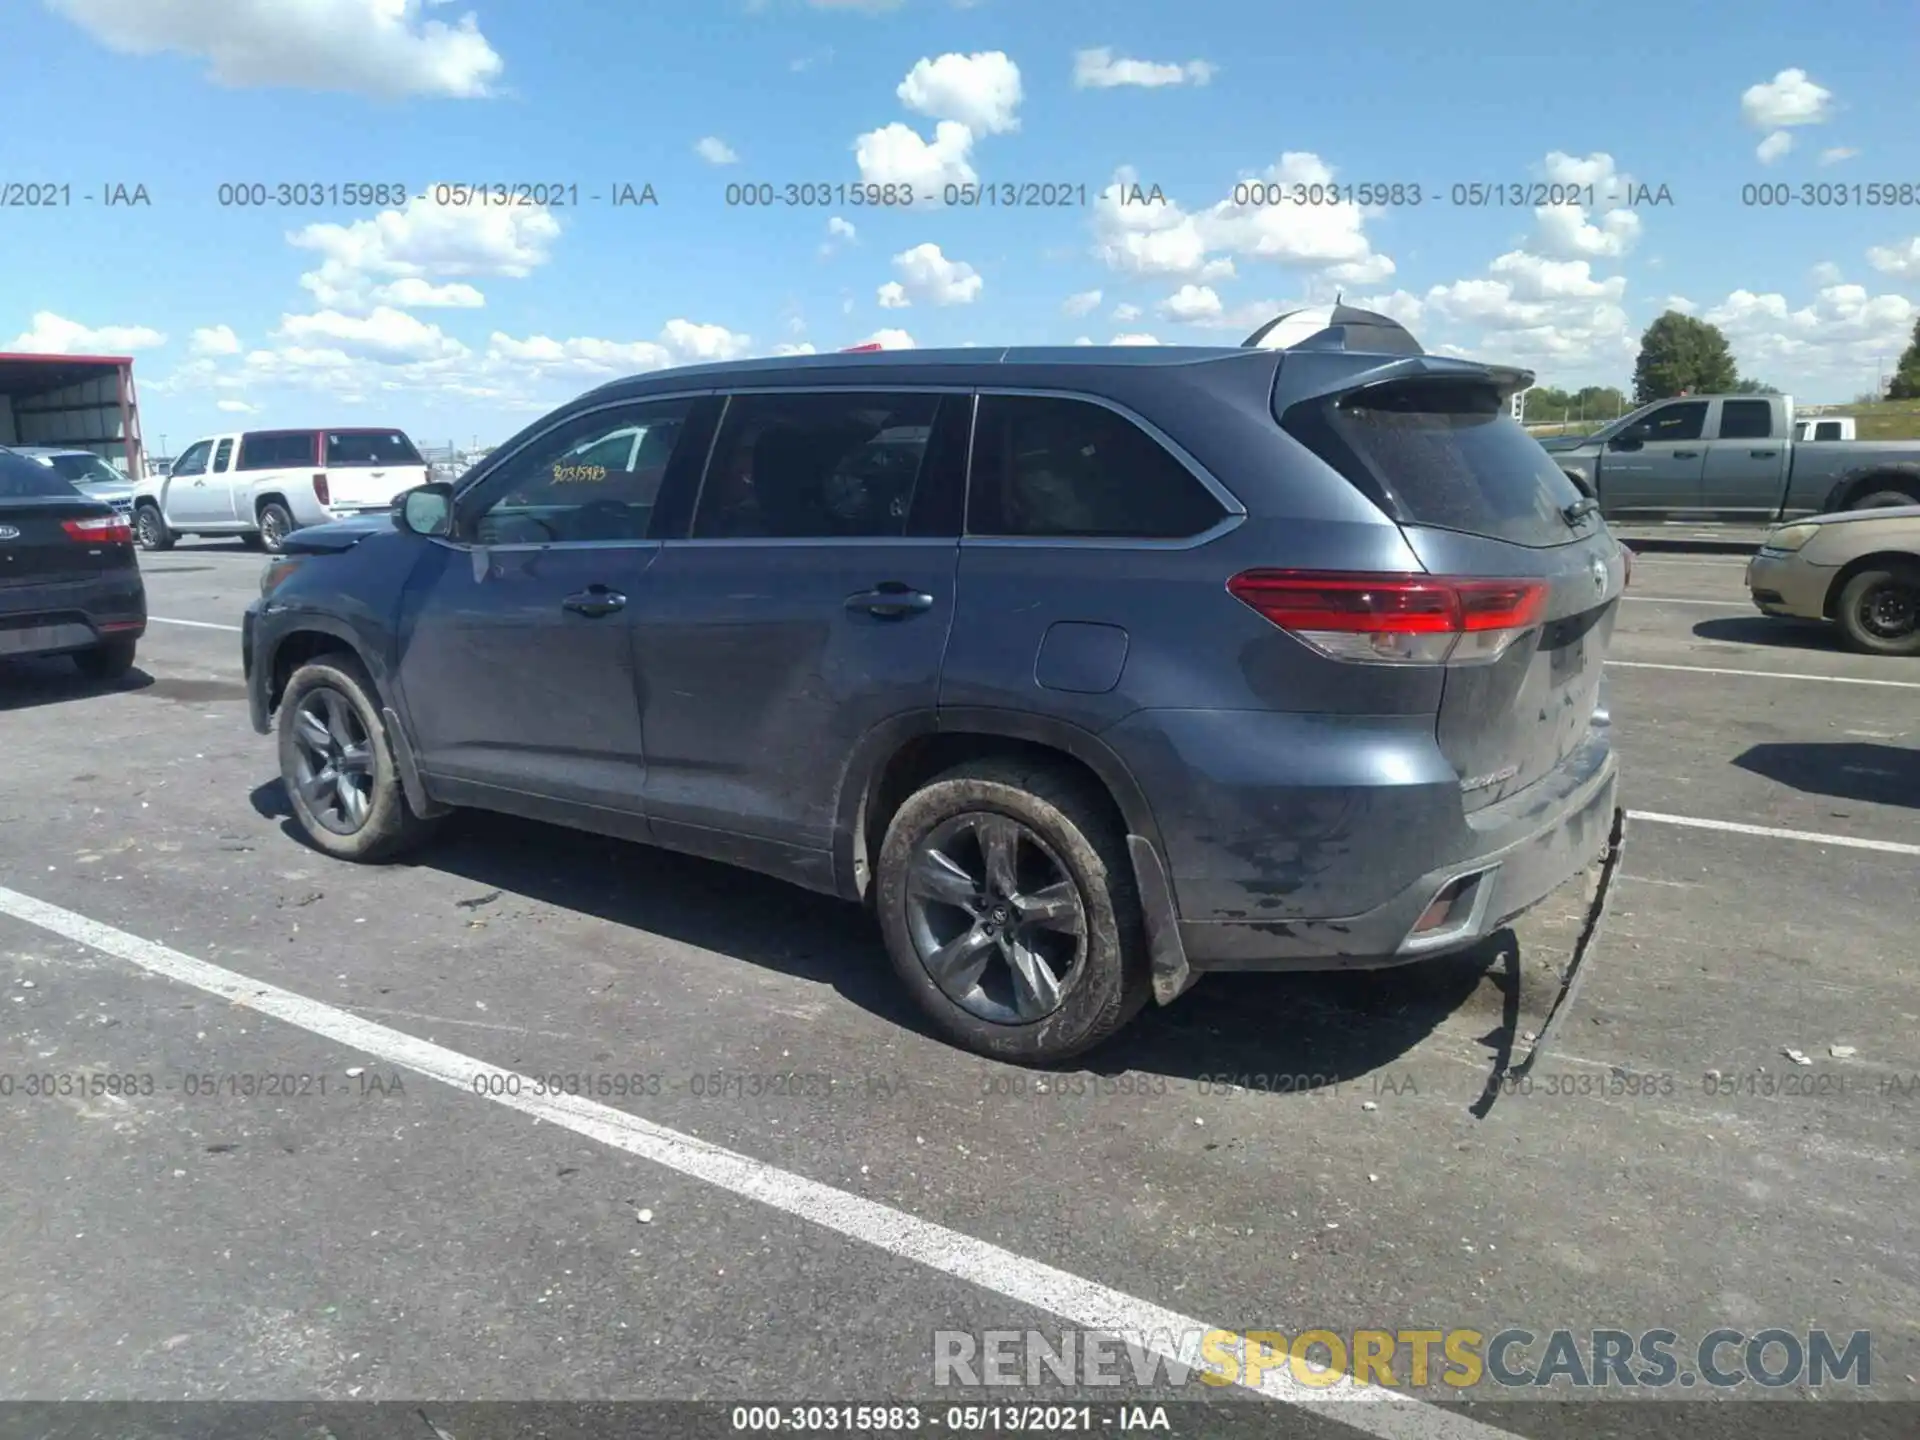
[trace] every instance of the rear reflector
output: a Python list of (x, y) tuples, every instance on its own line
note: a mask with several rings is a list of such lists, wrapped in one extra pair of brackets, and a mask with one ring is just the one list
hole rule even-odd
[(315, 473), (312, 480), (314, 493), (317, 500), (322, 506), (330, 505), (330, 489), (327, 475), (323, 473)]
[(128, 519), (123, 515), (115, 515), (62, 520), (62, 529), (71, 539), (84, 543), (132, 543), (133, 535)]
[(1250, 570), (1232, 577), (1227, 590), (1278, 627), (1332, 658), (1371, 663), (1434, 664), (1479, 664), (1494, 660), (1543, 618), (1549, 592), (1547, 583), (1540, 580), (1456, 578), (1418, 574), (1367, 574), (1279, 570)]

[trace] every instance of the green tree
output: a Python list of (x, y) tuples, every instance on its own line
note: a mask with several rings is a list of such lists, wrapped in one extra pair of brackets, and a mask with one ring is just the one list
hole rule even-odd
[(1766, 382), (1750, 378), (1741, 378), (1728, 393), (1747, 395), (1776, 395), (1784, 393), (1777, 388)]
[(1920, 320), (1916, 320), (1912, 341), (1901, 356), (1887, 391), (1887, 399), (1920, 399)]
[(1737, 369), (1726, 338), (1716, 326), (1670, 309), (1651, 323), (1643, 334), (1633, 378), (1635, 404), (1643, 404), (1685, 392), (1696, 394), (1728, 393), (1738, 381)]

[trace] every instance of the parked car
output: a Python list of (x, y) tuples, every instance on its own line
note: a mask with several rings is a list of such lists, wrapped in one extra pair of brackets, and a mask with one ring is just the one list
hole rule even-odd
[(1920, 505), (1820, 516), (1775, 528), (1747, 566), (1746, 579), (1754, 603), (1764, 614), (1832, 622), (1850, 647), (1866, 654), (1920, 656)]
[(1794, 437), (1795, 441), (1832, 441), (1837, 440), (1854, 441), (1857, 437), (1857, 422), (1855, 417), (1823, 416), (1796, 419), (1794, 427)]
[(115, 679), (130, 670), (147, 618), (144, 591), (129, 525), (107, 502), (85, 495), (54, 467), (0, 447), (0, 659), (68, 654), (83, 674), (98, 679)]
[(242, 432), (199, 439), (183, 450), (166, 475), (141, 481), (134, 491), (134, 527), (142, 549), (165, 550), (185, 535), (237, 535), (247, 544), (278, 554), (287, 535), (299, 528), (366, 513), (386, 514), (396, 493), (429, 480), (427, 464), (404, 431), (381, 428), (334, 428)]
[(1585, 867), (1609, 838), (1617, 778), (1600, 681), (1627, 562), (1593, 507), (1509, 415), (1507, 397), (1528, 375), (1453, 359), (1315, 347), (1291, 350), (1154, 348), (839, 353), (669, 370), (601, 387), (533, 424), (461, 480), (403, 494), (392, 514), (295, 532), (244, 617), (242, 644), (255, 729), (274, 734), (292, 811), (316, 848), (345, 860), (380, 860), (413, 847), (451, 806), (509, 812), (715, 858), (872, 906), (894, 967), (920, 1006), (956, 1042), (1019, 1063), (1058, 1062), (1108, 1037), (1148, 999), (1169, 1003), (1200, 971), (1396, 965), (1472, 945)]
[(1790, 438), (1795, 432), (1792, 400), (1785, 396), (1710, 395), (1665, 400), (1636, 410), (1589, 436), (1547, 439), (1541, 444), (1577, 484), (1597, 498), (1608, 519), (1706, 517), (1733, 522), (1764, 523), (1815, 514), (1920, 503), (1920, 441), (1826, 440), (1803, 445)]
[(76, 449), (23, 446), (15, 446), (13, 452), (52, 467), (86, 496), (104, 501), (123, 517), (131, 518), (134, 484), (128, 477), (95, 452)]

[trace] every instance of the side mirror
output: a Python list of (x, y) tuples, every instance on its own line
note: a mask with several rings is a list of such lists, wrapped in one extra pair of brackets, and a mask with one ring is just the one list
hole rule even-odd
[(395, 497), (392, 507), (392, 519), (396, 529), (422, 536), (437, 536), (449, 534), (451, 526), (453, 490), (450, 484), (435, 482), (412, 488)]

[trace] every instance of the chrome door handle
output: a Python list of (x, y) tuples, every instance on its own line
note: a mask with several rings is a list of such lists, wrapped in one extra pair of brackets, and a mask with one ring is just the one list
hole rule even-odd
[(592, 585), (584, 591), (567, 597), (562, 603), (565, 610), (591, 618), (600, 618), (621, 611), (627, 602), (627, 597), (602, 585)]
[(1775, 450), (1756, 450), (1750, 452), (1750, 458), (1775, 458), (1779, 452)]
[(929, 611), (935, 603), (932, 595), (912, 588), (899, 582), (882, 582), (870, 590), (849, 596), (845, 602), (847, 610), (862, 612), (881, 618), (897, 619)]
[(1673, 454), (1675, 458), (1699, 458), (1701, 452), (1689, 450), (1676, 450)]

